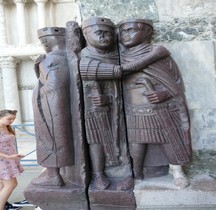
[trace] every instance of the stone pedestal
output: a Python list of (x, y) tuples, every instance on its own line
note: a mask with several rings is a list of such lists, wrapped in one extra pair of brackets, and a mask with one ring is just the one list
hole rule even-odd
[(79, 187), (72, 184), (68, 184), (63, 187), (59, 188), (55, 188), (41, 187), (37, 187), (31, 184), (30, 183), (26, 189), (25, 188), (24, 194), (26, 198), (29, 202), (34, 204), (40, 206), (41, 209), (46, 210), (88, 210), (88, 203), (86, 198), (85, 191), (83, 188), (79, 188)]
[[(64, 177), (64, 181), (65, 185), (61, 187), (59, 186), (47, 186), (37, 185), (30, 183), (24, 191), (24, 195), (25, 197), (28, 201), (36, 206), (38, 206), (43, 210), (88, 210), (88, 203), (85, 188), (81, 186), (77, 185), (74, 184), (67, 179), (66, 173), (62, 173), (62, 177)], [(46, 171), (42, 172), (37, 178), (33, 179), (32, 181), (39, 179), (46, 175)]]
[(134, 197), (133, 192), (132, 190), (124, 191), (118, 191), (110, 189), (104, 190), (93, 190), (89, 189), (89, 195), (90, 209), (93, 210), (135, 210), (135, 201)]
[(168, 210), (175, 209), (179, 210), (182, 209), (216, 209), (216, 180), (207, 174), (198, 174), (200, 175), (195, 175), (190, 178), (190, 182), (191, 184), (188, 188), (181, 190), (176, 187), (173, 182), (173, 179), (171, 175), (163, 176), (165, 177), (147, 179), (141, 182), (136, 182), (135, 186), (134, 193), (136, 200), (137, 210), (145, 210), (149, 209), (160, 210), (164, 209)]

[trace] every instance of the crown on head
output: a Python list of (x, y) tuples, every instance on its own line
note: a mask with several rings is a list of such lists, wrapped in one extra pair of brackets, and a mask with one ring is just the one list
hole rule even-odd
[(38, 38), (40, 38), (46, 36), (65, 36), (66, 33), (65, 28), (61, 27), (46, 27), (39, 29), (37, 32)]
[(113, 28), (115, 28), (115, 25), (114, 24), (110, 19), (101, 17), (92, 17), (88, 19), (84, 21), (83, 20), (82, 26), (82, 30), (83, 30), (88, 27), (90, 26), (97, 25), (104, 25), (109, 26)]
[(149, 26), (153, 29), (153, 21), (148, 19), (126, 19), (128, 20), (124, 20), (118, 23), (118, 27), (120, 27), (125, 24), (128, 23), (140, 23), (145, 24)]

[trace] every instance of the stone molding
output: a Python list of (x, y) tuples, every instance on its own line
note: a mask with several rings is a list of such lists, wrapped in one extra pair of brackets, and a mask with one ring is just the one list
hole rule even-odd
[(41, 55), (33, 55), (31, 56), (28, 57), (33, 61), (34, 61)]
[(6, 5), (11, 4), (13, 4), (16, 3), (14, 4), (19, 3), (26, 3), (34, 1), (32, 0), (0, 0), (0, 4), (8, 4)]
[(12, 57), (16, 57), (20, 59), (21, 58), (29, 58), (31, 56), (39, 55), (44, 54), (44, 51), (42, 46), (41, 46), (39, 42), (38, 44), (28, 44), (20, 46), (16, 46), (8, 45), (3, 47), (0, 52), (0, 57), (10, 56)]
[(49, 0), (34, 0), (35, 3), (44, 3), (44, 4)]
[(51, 0), (54, 4), (61, 3), (74, 3), (78, 0)]
[(11, 68), (16, 69), (16, 68), (18, 64), (18, 62), (19, 64), (21, 60), (20, 60), (16, 58), (11, 56), (6, 56), (8, 57), (0, 57), (0, 68)]
[(14, 0), (12, 1), (16, 4), (20, 3), (24, 4), (28, 1), (26, 0)]
[(18, 90), (33, 90), (35, 86), (36, 85), (30, 85), (26, 86), (18, 86)]

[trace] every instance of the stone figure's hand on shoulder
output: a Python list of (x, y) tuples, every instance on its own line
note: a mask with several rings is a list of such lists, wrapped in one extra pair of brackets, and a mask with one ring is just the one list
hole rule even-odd
[(150, 102), (151, 103), (153, 104), (162, 102), (168, 99), (169, 97), (169, 93), (168, 95), (167, 91), (161, 90), (157, 91), (146, 91), (145, 94)]
[(97, 106), (104, 106), (110, 104), (112, 100), (111, 101), (111, 96), (103, 95), (94, 95), (90, 97), (92, 98), (91, 99), (94, 105)]
[(153, 55), (157, 55), (158, 58), (162, 58), (165, 57), (170, 56), (170, 53), (167, 48), (164, 47), (160, 45), (154, 45), (154, 47), (153, 47), (151, 52)]

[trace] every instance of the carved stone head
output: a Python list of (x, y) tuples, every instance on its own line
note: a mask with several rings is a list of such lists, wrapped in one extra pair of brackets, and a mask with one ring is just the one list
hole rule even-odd
[(138, 45), (143, 43), (146, 44), (150, 42), (153, 30), (152, 20), (142, 19), (128, 19), (130, 20), (125, 20), (123, 21), (118, 24), (119, 30), (119, 40), (125, 47), (130, 48)]
[(44, 27), (46, 28), (42, 28), (37, 31), (38, 37), (40, 40), (43, 47), (46, 52), (47, 53), (51, 52), (54, 49), (65, 49), (66, 45), (65, 41), (65, 37), (66, 33), (65, 28), (59, 27)]
[(82, 23), (82, 29), (86, 40), (88, 45), (100, 50), (111, 50), (116, 40), (115, 30), (115, 26), (113, 22), (109, 19), (107, 18), (93, 17), (86, 20)]

